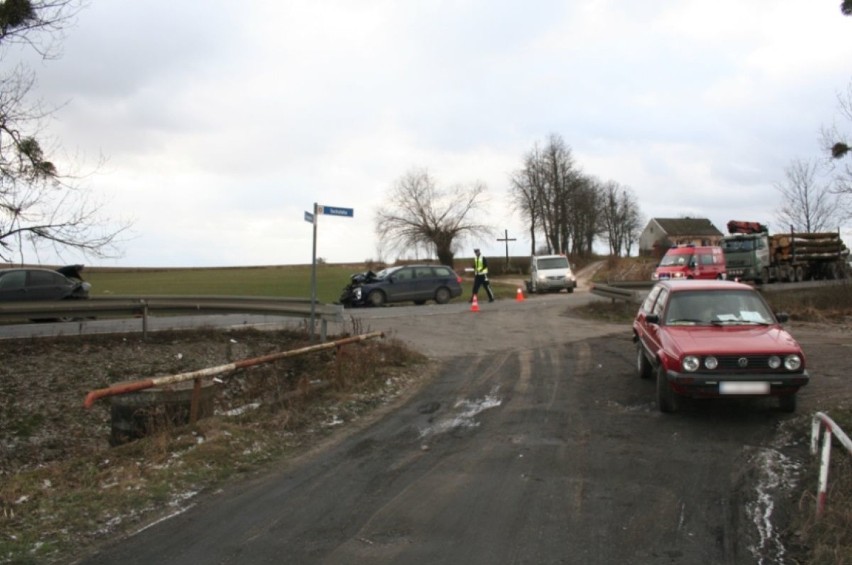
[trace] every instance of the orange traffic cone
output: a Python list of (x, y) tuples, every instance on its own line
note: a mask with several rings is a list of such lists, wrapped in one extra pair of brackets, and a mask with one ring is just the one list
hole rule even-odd
[(521, 288), (519, 288), (517, 289), (516, 300), (517, 302), (521, 302), (524, 301), (524, 296)]
[(471, 307), (471, 311), (474, 312), (479, 312), (479, 308), (477, 296), (475, 294), (472, 298)]

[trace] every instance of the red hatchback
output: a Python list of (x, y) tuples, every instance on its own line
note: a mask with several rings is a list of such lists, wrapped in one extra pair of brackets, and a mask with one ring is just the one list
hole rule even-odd
[(637, 371), (641, 378), (657, 377), (657, 405), (662, 412), (676, 411), (679, 397), (777, 396), (782, 410), (795, 411), (797, 390), (809, 382), (809, 376), (805, 369), (805, 357), (798, 343), (779, 323), (787, 320), (786, 315), (773, 313), (761, 295), (751, 286), (731, 281), (693, 281), (661, 281), (654, 286), (641, 306), (633, 323)]

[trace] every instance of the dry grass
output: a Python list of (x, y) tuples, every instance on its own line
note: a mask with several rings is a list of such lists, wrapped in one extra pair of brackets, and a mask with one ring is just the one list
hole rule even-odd
[[(276, 362), (224, 376), (215, 394), (215, 415), (191, 425), (175, 426), (164, 420), (143, 439), (110, 448), (109, 401), (101, 401), (89, 412), (80, 407), (86, 391), (122, 380), (156, 375), (142, 372), (148, 367), (162, 375), (305, 346), (306, 335), (292, 332), (194, 332), (153, 335), (143, 342), (137, 337), (107, 336), (0, 344), (4, 363), (0, 373), (0, 395), (14, 395), (4, 398), (0, 420), (0, 562), (19, 563), (68, 562), (105, 538), (134, 531), (155, 518), (178, 510), (187, 499), (315, 444), (333, 431), (353, 423), (396, 398), (424, 373), (424, 359), (395, 340), (373, 340)], [(121, 355), (121, 372), (108, 361)], [(35, 349), (42, 361), (32, 368)], [(62, 407), (54, 412), (46, 410), (47, 405)]]

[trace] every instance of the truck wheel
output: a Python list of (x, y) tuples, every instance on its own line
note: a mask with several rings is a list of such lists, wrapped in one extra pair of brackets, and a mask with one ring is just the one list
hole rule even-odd
[(794, 282), (800, 282), (804, 281), (804, 270), (802, 266), (796, 266), (794, 272), (793, 276), (794, 278)]

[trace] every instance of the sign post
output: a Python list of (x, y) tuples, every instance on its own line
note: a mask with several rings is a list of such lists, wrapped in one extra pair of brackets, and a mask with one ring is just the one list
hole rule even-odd
[(312, 260), (311, 283), (311, 301), (310, 324), (310, 332), (311, 340), (314, 339), (317, 296), (317, 275), (316, 271), (317, 263), (317, 228), (319, 215), (328, 215), (353, 218), (355, 209), (320, 205), (314, 202), (312, 214), (306, 211), (304, 217), (305, 221), (313, 224)]

